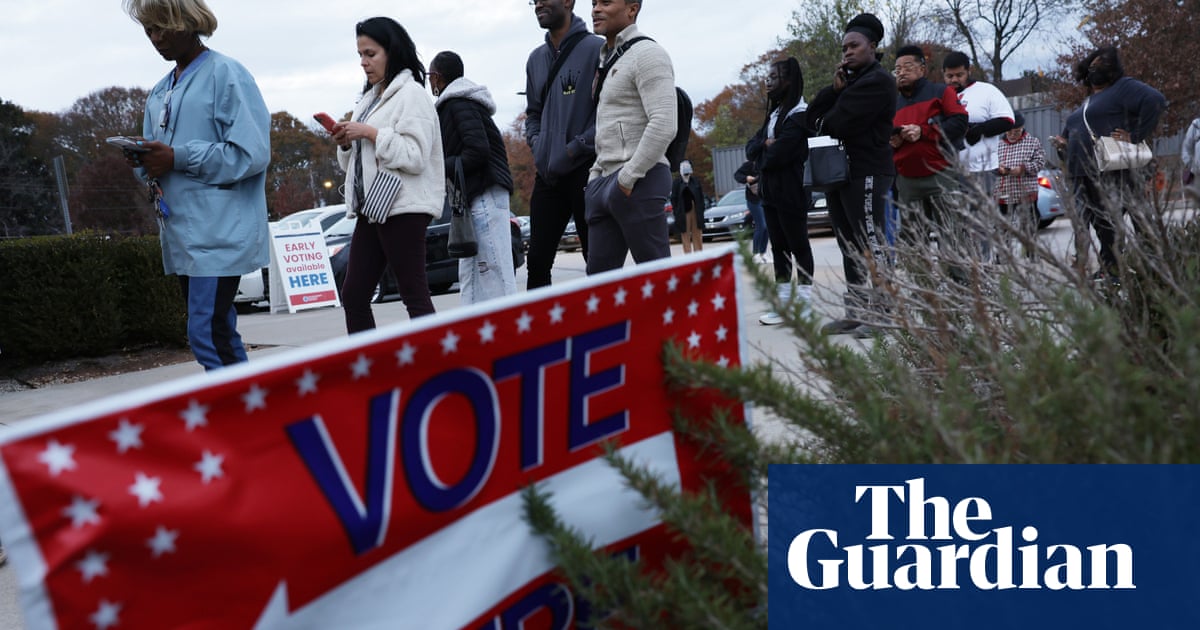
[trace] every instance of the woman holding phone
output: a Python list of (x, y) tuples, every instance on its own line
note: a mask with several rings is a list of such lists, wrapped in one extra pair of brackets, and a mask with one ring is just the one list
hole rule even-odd
[(357, 217), (342, 294), (348, 334), (376, 327), (370, 304), (371, 297), (386, 268), (391, 268), (410, 319), (435, 312), (425, 274), (425, 231), (432, 217), (441, 214), (445, 191), (442, 141), (437, 113), (424, 87), (427, 73), (417, 54), (415, 44), (403, 27), (388, 17), (375, 17), (356, 24), (357, 51), (367, 81), (350, 120), (335, 124), (332, 137), (338, 145), (337, 158), (346, 175), (347, 216)]

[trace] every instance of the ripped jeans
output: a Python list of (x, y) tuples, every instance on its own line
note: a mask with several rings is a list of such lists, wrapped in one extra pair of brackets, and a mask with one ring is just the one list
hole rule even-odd
[(478, 243), (478, 251), (475, 257), (460, 259), (459, 266), (460, 296), (463, 304), (471, 304), (517, 292), (513, 259), (511, 230), (509, 222), (509, 192), (500, 186), (491, 186), (471, 202), (470, 211)]

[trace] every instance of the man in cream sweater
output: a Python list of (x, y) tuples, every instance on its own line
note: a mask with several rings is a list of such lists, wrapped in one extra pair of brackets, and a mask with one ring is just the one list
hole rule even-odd
[(670, 192), (672, 182), (665, 153), (676, 132), (676, 98), (672, 63), (666, 51), (654, 41), (641, 35), (635, 24), (642, 5), (642, 0), (595, 0), (592, 11), (593, 31), (607, 39), (601, 51), (601, 65), (594, 90), (597, 100), (595, 145), (597, 156), (584, 194), (590, 242), (587, 270), (588, 275), (622, 267), (627, 255), (631, 252), (636, 263), (669, 257), (670, 251), (664, 206)]

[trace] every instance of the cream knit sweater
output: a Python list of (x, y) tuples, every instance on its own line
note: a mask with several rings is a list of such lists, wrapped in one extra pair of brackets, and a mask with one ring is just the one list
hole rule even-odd
[[(619, 171), (618, 183), (629, 190), (657, 163), (668, 164), (664, 154), (676, 132), (676, 96), (672, 62), (664, 49), (655, 41), (644, 40), (632, 45), (610, 70), (604, 84), (597, 110), (595, 143), (597, 158), (591, 169), (589, 180)], [(635, 23), (623, 30), (616, 38), (616, 48), (640, 35)], [(601, 48), (602, 61), (613, 51)]]

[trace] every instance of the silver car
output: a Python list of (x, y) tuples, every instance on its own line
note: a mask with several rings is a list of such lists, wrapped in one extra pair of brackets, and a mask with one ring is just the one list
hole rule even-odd
[(1037, 225), (1039, 229), (1044, 229), (1053, 223), (1055, 219), (1065, 214), (1057, 191), (1066, 185), (1062, 178), (1062, 172), (1057, 169), (1044, 169), (1038, 172)]

